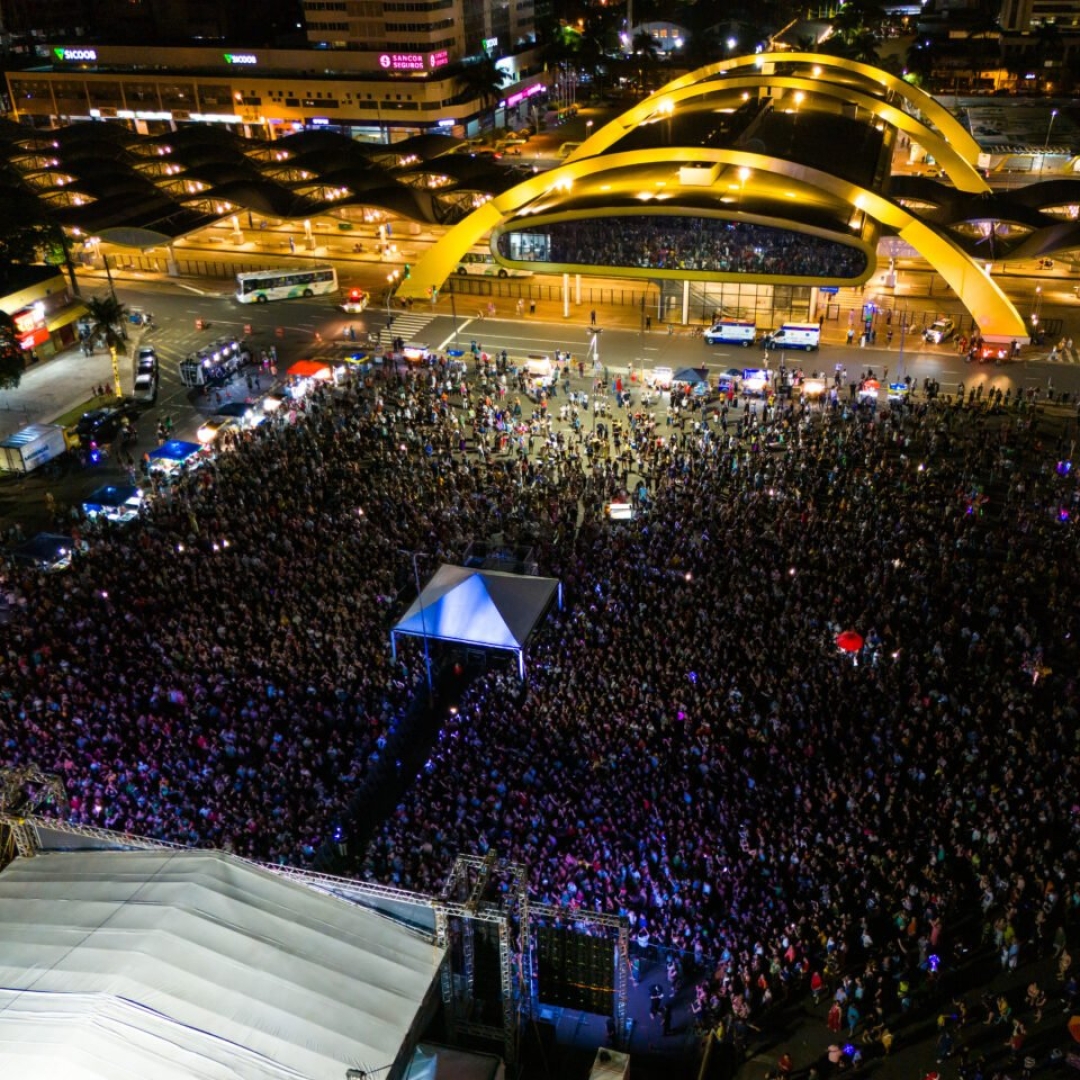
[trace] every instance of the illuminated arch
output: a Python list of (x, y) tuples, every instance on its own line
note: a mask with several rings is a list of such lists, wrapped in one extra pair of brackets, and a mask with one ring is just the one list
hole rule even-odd
[(980, 149), (976, 141), (957, 119), (926, 92), (883, 70), (854, 60), (824, 54), (797, 52), (746, 55), (700, 68), (667, 84), (623, 115), (627, 117), (643, 106), (647, 106), (646, 113), (653, 111), (656, 100), (677, 89), (709, 80), (714, 76), (751, 66), (763, 67), (767, 64), (807, 64), (812, 68), (835, 69), (857, 77), (866, 83), (877, 84), (887, 91), (900, 96), (927, 117), (937, 130), (941, 141), (946, 141), (972, 165), (977, 164)]
[[(712, 77), (767, 62), (835, 69), (864, 84), (864, 88), (823, 80), (807, 80), (798, 75), (765, 75), (735, 76), (739, 86), (768, 85), (845, 98), (869, 110), (880, 120), (914, 137), (951, 171), (962, 190), (973, 193), (990, 189), (972, 168), (979, 147), (958, 122), (929, 96), (892, 75), (854, 61), (814, 54), (785, 53), (768, 62), (749, 56), (705, 67), (670, 83), (593, 134), (560, 167), (532, 177), (490, 200), (459, 223), (414, 266), (410, 277), (397, 288), (401, 296), (423, 297), (440, 287), (456, 269), (462, 256), (486, 235), (506, 226), (538, 198), (588, 179), (595, 185), (604, 174), (621, 170), (644, 170), (675, 159), (750, 169), (787, 178), (819, 190), (891, 230), (927, 258), (955, 292), (987, 337), (1027, 339), (1024, 321), (998, 286), (951, 238), (934, 230), (898, 203), (871, 190), (802, 164), (742, 150), (668, 146), (620, 153), (607, 153), (629, 129), (656, 117), (662, 103), (688, 100), (723, 88), (726, 84), (708, 83)], [(873, 93), (875, 85), (910, 102), (936, 125), (940, 134)], [(724, 274), (675, 272), (662, 275), (722, 281)], [(692, 215), (696, 211), (682, 205), (663, 205), (655, 213)], [(782, 207), (775, 217), (756, 219), (783, 229)]]
[(968, 193), (977, 194), (990, 191), (989, 184), (968, 159), (952, 144), (928, 129), (924, 123), (902, 109), (870, 94), (847, 85), (797, 76), (737, 76), (718, 83), (698, 84), (683, 86), (645, 100), (653, 102), (652, 108), (632, 124), (624, 124), (624, 118), (636, 111), (637, 107), (610, 122), (585, 141), (567, 160), (574, 161), (586, 157), (594, 157), (607, 151), (640, 122), (654, 118), (664, 105), (672, 106), (722, 89), (733, 92), (762, 87), (778, 88), (833, 98), (857, 105), (896, 129), (901, 131), (928, 149), (957, 189)]

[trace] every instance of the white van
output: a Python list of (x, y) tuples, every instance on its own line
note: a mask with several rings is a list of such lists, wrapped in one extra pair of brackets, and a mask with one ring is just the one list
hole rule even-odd
[(766, 335), (763, 342), (766, 349), (770, 350), (783, 349), (803, 349), (809, 351), (817, 351), (820, 345), (820, 326), (816, 323), (785, 323), (778, 330)]
[(723, 344), (737, 344), (747, 348), (756, 341), (757, 332), (756, 323), (751, 320), (734, 320), (725, 319), (717, 323), (705, 332), (704, 339), (708, 345)]
[(491, 276), (502, 278), (527, 278), (533, 276), (533, 271), (499, 265), (491, 254), (468, 252), (463, 255), (456, 272), (460, 275)]
[(524, 365), (525, 373), (536, 383), (545, 387), (550, 387), (556, 378), (556, 372), (553, 364), (549, 356), (542, 354), (530, 354), (525, 358)]

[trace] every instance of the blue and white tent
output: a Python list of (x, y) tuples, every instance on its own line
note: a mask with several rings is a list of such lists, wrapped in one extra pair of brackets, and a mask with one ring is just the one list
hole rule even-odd
[(517, 655), (520, 676), (524, 678), (524, 651), (531, 633), (554, 599), (561, 605), (561, 584), (557, 579), (470, 568), (445, 564), (441, 566), (391, 632), (391, 644), (395, 658), (398, 635), (405, 635), (475, 647), (514, 651)]

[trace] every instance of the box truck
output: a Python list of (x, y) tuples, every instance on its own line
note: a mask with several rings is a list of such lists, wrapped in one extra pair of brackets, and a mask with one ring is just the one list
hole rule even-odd
[(3, 439), (0, 443), (0, 469), (12, 472), (28, 473), (61, 455), (67, 450), (67, 443), (63, 426), (51, 424), (33, 424)]

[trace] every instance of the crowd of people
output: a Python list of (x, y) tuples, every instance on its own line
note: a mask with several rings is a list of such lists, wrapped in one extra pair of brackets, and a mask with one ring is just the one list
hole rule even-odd
[[(65, 575), (14, 577), (17, 604), (0, 669), (0, 739), (6, 764), (32, 763), (64, 777), (72, 820), (277, 861), (309, 865), (386, 749), (425, 676), (420, 646), (405, 645), (392, 662), (387, 637), (413, 579), (409, 552), (423, 551), (425, 573), (481, 537), (532, 546), (541, 573), (561, 579), (566, 600), (529, 643), (525, 684), (497, 664), (474, 682), (442, 727), (428, 761), (364, 853), (365, 877), (435, 893), (458, 853), (494, 853), (527, 865), (534, 900), (629, 916), (639, 944), (659, 944), (711, 972), (698, 989), (707, 1009), (756, 1010), (828, 957), (839, 967), (897, 953), (924, 965), (968, 906), (1024, 951), (1046, 949), (1080, 918), (1077, 686), (1080, 595), (1077, 474), (1037, 432), (1029, 406), (907, 398), (903, 404), (720, 401), (711, 409), (645, 411), (628, 391), (605, 423), (588, 414), (599, 394), (531, 400), (480, 356), (466, 374), (443, 360), (318, 391), (166, 490), (131, 530), (105, 530)], [(636, 488), (637, 519), (612, 523), (602, 507)], [(865, 639), (854, 655), (835, 644), (845, 628)]]
[(539, 247), (534, 239), (527, 244), (538, 260), (551, 263), (775, 275), (805, 276), (816, 279), (856, 278), (866, 270), (866, 255), (860, 248), (793, 230), (725, 219), (631, 215), (618, 218), (618, 228), (613, 228), (610, 218), (583, 219), (517, 229), (499, 239), (506, 255), (516, 234), (545, 235), (546, 243)]

